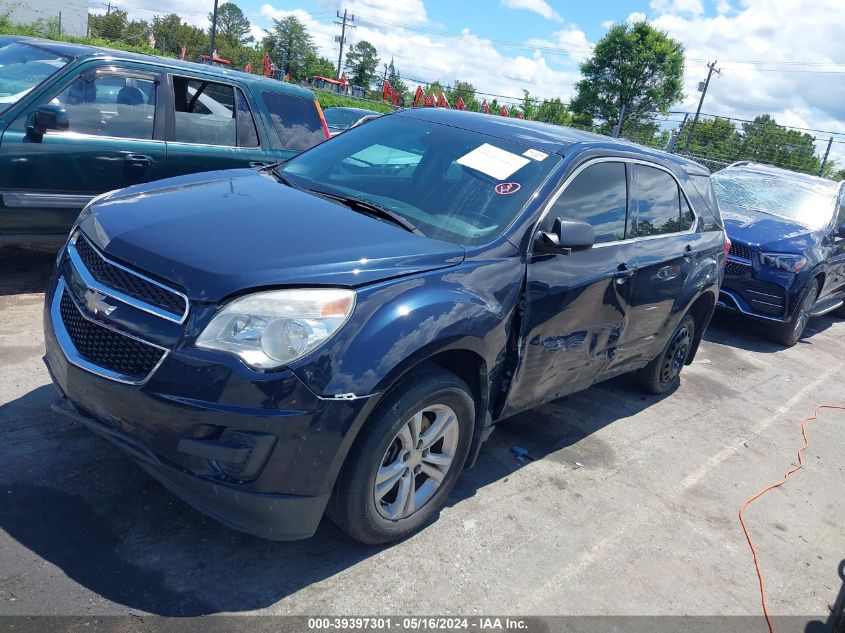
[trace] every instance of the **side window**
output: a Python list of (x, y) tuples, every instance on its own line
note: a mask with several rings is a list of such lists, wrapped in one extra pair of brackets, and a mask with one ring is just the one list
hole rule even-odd
[(299, 151), (310, 148), (327, 139), (316, 104), (313, 100), (286, 94), (265, 91), (261, 95), (268, 109), (276, 132), (284, 148)]
[[(656, 168), (636, 164), (631, 166), (634, 171), (635, 203), (636, 213), (633, 214), (633, 221), (629, 237), (641, 237), (674, 233), (682, 230), (681, 206), (680, 201), (682, 197), (675, 179), (668, 173)], [(691, 213), (686, 206), (685, 212)]]
[(550, 231), (556, 218), (586, 221), (594, 227), (596, 243), (624, 240), (625, 234), (627, 199), (626, 168), (623, 162), (603, 162), (589, 166), (574, 178), (554, 204), (543, 221), (541, 230)]
[(840, 199), (837, 218), (836, 227), (838, 227), (845, 223), (845, 192), (843, 192)]
[(174, 140), (178, 142), (235, 147), (258, 147), (258, 138), (254, 121), (245, 98), (240, 89), (230, 85), (197, 79), (173, 76), (175, 124)]
[(111, 70), (107, 72), (85, 73), (77, 78), (52, 99), (51, 103), (64, 107), (68, 114), (70, 131), (83, 134), (149, 140), (153, 138), (154, 122), (156, 106), (156, 82), (154, 76), (130, 71)]

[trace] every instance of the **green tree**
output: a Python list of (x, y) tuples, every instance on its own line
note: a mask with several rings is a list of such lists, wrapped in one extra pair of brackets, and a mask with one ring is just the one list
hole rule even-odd
[(446, 97), (452, 107), (455, 107), (459, 97), (463, 100), (468, 110), (476, 111), (481, 107), (476, 97), (476, 90), (473, 84), (466, 81), (456, 80), (454, 86), (445, 91)]
[(523, 116), (526, 120), (534, 120), (536, 119), (538, 107), (536, 99), (530, 96), (529, 90), (523, 89), (523, 97), (521, 105), (521, 109)]
[[(693, 155), (731, 163), (739, 156), (741, 141), (740, 135), (733, 123), (729, 119), (715, 118), (716, 119), (699, 120), (693, 131), (691, 121), (680, 129), (677, 147), (683, 150), (687, 150)], [(692, 137), (688, 136), (692, 131)]]
[(534, 120), (559, 125), (570, 125), (573, 121), (566, 104), (562, 103), (561, 98), (555, 98), (551, 100), (544, 99), (537, 109)]
[(183, 22), (178, 14), (169, 14), (162, 16), (153, 16), (152, 31), (155, 42), (155, 47), (163, 54), (173, 56), (180, 56), (183, 46), (186, 50), (186, 60), (196, 60), (200, 54), (206, 53), (209, 45), (209, 38), (205, 31)]
[(92, 36), (100, 37), (111, 40), (121, 40), (124, 35), (124, 31), (128, 24), (127, 11), (115, 10), (107, 14), (98, 15), (89, 13), (88, 17), (89, 31)]
[[(230, 39), (241, 44), (246, 44), (252, 42), (254, 38), (249, 34), (251, 25), (248, 19), (240, 8), (235, 4), (231, 2), (227, 2), (219, 6), (217, 20), (217, 35)], [(210, 22), (213, 18), (213, 13), (209, 13), (208, 18)]]
[(600, 131), (607, 133), (612, 130), (623, 107), (625, 111), (623, 126), (629, 121), (637, 123), (650, 119), (651, 112), (666, 112), (671, 105), (683, 98), (682, 87), (684, 60), (684, 49), (682, 44), (645, 22), (630, 24), (615, 24), (597, 44), (591, 57), (580, 65), (582, 78), (576, 85), (576, 94), (569, 107), (578, 122), (597, 124)]
[(366, 41), (362, 40), (356, 44), (352, 45), (347, 52), (344, 69), (351, 84), (358, 85), (369, 89), (374, 83), (378, 75), (377, 70), (379, 63), (377, 51), (373, 45)]
[(740, 151), (742, 159), (761, 162), (797, 171), (813, 174), (818, 174), (821, 164), (820, 157), (816, 154), (815, 139), (809, 134), (782, 127), (767, 113), (756, 117), (752, 122), (743, 123), (743, 137)]
[(408, 87), (402, 80), (400, 73), (395, 67), (393, 58), (392, 57), (390, 63), (388, 66), (386, 79), (393, 89), (402, 97), (408, 92)]
[(332, 61), (324, 57), (320, 57), (313, 52), (309, 52), (306, 56), (305, 63), (305, 71), (306, 77), (321, 76), (331, 78), (335, 76), (335, 67)]
[(293, 81), (298, 81), (306, 78), (306, 64), (309, 54), (317, 55), (317, 49), (311, 36), (302, 22), (292, 15), (279, 20), (273, 19), (274, 24), (272, 28), (266, 31), (267, 35), (262, 42), (262, 49), (267, 50), (274, 60), (278, 60), (285, 74), (289, 73)]
[(845, 180), (845, 168), (844, 168), (831, 174), (830, 177), (832, 180), (839, 181)]

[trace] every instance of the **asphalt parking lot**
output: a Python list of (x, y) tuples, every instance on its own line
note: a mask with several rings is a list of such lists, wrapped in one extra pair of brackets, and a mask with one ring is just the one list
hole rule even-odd
[[(48, 409), (55, 395), (42, 362), (41, 295), (54, 255), (0, 251), (0, 615), (94, 615), (119, 614), (200, 615), (224, 613), (305, 614), (440, 614), (453, 613), (639, 615), (759, 615), (759, 590), (751, 556), (736, 516), (742, 501), (766, 484), (778, 480), (794, 460), (801, 439), (797, 423), (820, 403), (845, 404), (845, 323), (829, 316), (811, 321), (805, 340), (787, 351), (759, 337), (750, 324), (722, 314), (715, 320), (694, 364), (685, 370), (680, 388), (668, 397), (646, 396), (625, 376), (503, 422), (483, 449), (477, 467), (466, 471), (438, 520), (410, 539), (385, 548), (356, 545), (326, 520), (311, 541), (272, 543), (228, 530), (182, 503), (104, 441)], [(811, 426), (807, 469), (753, 505), (747, 515), (759, 550), (773, 613), (825, 620), (844, 588), (837, 569), (845, 556), (845, 412), (826, 411)], [(526, 447), (532, 460), (520, 463), (509, 450), (514, 446)]]

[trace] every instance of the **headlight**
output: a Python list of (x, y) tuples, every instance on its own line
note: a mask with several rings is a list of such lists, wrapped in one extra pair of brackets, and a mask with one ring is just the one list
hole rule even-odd
[(248, 365), (257, 369), (275, 369), (302, 357), (329, 339), (346, 321), (353, 311), (355, 300), (355, 291), (342, 289), (296, 289), (260, 292), (237, 299), (223, 307), (205, 328), (196, 341), (196, 346), (230, 353), (239, 357)]
[(764, 266), (776, 268), (794, 273), (798, 272), (806, 265), (807, 261), (805, 257), (795, 254), (773, 253), (761, 253), (761, 261)]

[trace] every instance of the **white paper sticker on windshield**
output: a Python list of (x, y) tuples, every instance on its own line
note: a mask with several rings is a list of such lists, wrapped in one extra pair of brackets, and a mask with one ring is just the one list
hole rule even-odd
[(489, 144), (485, 143), (457, 160), (458, 164), (477, 170), (500, 181), (506, 179), (518, 170), (530, 162), (527, 158), (512, 153)]
[(541, 151), (534, 149), (529, 149), (523, 152), (523, 156), (525, 156), (529, 158), (538, 161), (542, 161), (549, 155)]

